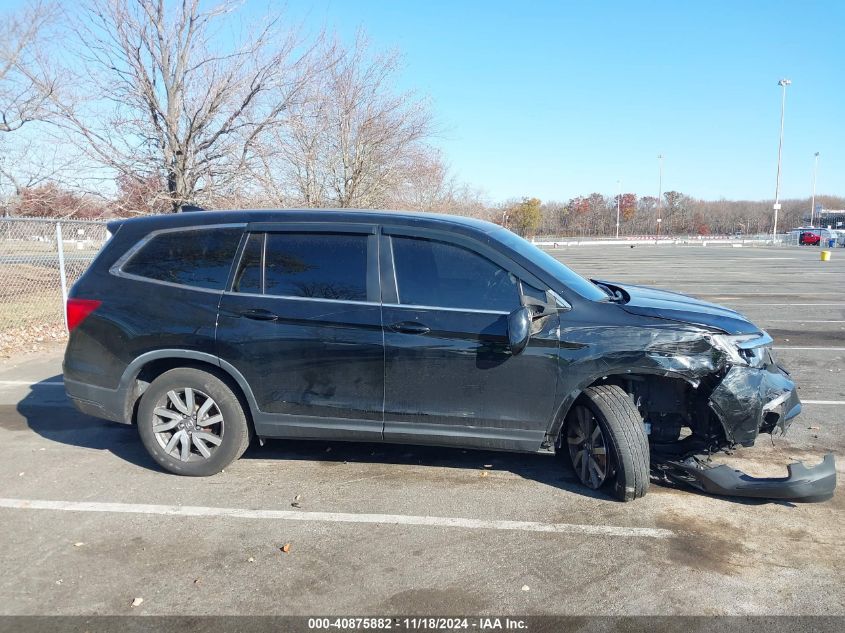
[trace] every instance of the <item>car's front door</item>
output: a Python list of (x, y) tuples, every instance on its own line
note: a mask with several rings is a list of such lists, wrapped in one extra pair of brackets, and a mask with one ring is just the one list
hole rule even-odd
[(217, 332), (217, 350), (222, 360), (233, 365), (248, 381), (258, 410), (254, 422), (258, 435), (381, 440), (383, 424), (384, 362), (377, 260), (377, 238), (374, 226), (359, 224), (289, 224), (250, 225), (230, 286), (221, 299)]
[[(538, 450), (552, 415), (557, 376), (558, 318), (556, 312), (535, 322), (530, 342), (522, 353), (514, 356), (508, 346), (507, 315), (522, 305), (523, 280), (506, 268), (504, 258), (473, 240), (434, 232), (385, 227), (381, 239), (381, 261), (385, 347), (385, 440), (524, 450)], [(546, 289), (533, 289), (540, 294)]]

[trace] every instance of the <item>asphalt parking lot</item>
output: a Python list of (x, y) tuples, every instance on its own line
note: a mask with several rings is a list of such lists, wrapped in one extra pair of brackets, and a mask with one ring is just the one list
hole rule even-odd
[[(588, 493), (551, 457), (380, 445), (276, 441), (252, 449), (218, 477), (185, 479), (160, 472), (142, 449), (134, 429), (77, 414), (63, 397), (60, 351), (0, 363), (0, 498), (0, 614), (428, 614), (845, 614), (845, 493), (841, 485), (833, 499), (817, 504), (746, 502), (654, 485), (646, 497), (628, 505)], [(820, 262), (817, 248), (641, 247), (571, 247), (551, 252), (584, 276), (666, 287), (737, 308), (771, 333), (781, 362), (793, 373), (806, 406), (786, 436), (740, 451), (729, 460), (755, 475), (784, 475), (787, 462), (800, 458), (815, 465), (828, 450), (836, 453), (841, 481), (845, 454), (845, 250), (834, 251), (832, 262)]]

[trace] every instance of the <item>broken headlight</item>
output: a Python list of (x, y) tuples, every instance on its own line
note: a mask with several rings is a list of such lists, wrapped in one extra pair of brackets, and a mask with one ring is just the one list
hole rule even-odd
[(756, 368), (760, 368), (766, 365), (771, 359), (770, 353), (771, 337), (764, 332), (760, 334), (738, 335), (713, 335), (711, 338), (716, 348), (725, 353), (731, 363)]

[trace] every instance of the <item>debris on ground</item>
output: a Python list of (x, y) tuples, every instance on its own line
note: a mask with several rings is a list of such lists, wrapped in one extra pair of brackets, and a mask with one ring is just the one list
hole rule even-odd
[(291, 506), (295, 508), (299, 508), (301, 507), (300, 503), (299, 503), (301, 499), (301, 495), (297, 494), (294, 498), (294, 500), (291, 504)]
[(251, 557), (251, 556), (246, 560), (251, 563), (255, 561), (254, 557)]
[(523, 590), (521, 591), (529, 591), (530, 589), (531, 588), (527, 585), (523, 585), (521, 589)]
[(39, 353), (50, 350), (58, 344), (63, 344), (67, 336), (67, 331), (63, 322), (58, 321), (47, 324), (33, 324), (9, 328), (5, 323), (0, 334), (0, 358), (12, 358), (20, 354), (33, 353)]
[(291, 548), (291, 544), (289, 543), (285, 543), (284, 545), (280, 547), (280, 551), (284, 553), (288, 553), (289, 552)]
[(134, 598), (131, 604), (131, 607), (137, 607), (141, 605), (143, 603), (144, 599), (140, 597), (135, 597), (137, 598)]
[(73, 544), (75, 548), (76, 547), (80, 547), (84, 545), (84, 542), (77, 542)]
[(488, 477), (489, 473), (486, 471), (482, 471), (478, 474), (480, 474), (480, 477)]

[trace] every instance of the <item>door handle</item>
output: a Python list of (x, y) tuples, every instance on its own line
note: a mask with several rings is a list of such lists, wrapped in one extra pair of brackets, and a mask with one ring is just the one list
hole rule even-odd
[(270, 321), (277, 320), (278, 316), (274, 313), (264, 309), (249, 309), (238, 312), (242, 316), (253, 320)]
[(422, 335), (430, 332), (430, 328), (420, 323), (408, 321), (406, 322), (401, 322), (395, 323), (389, 326), (392, 331), (396, 332)]

